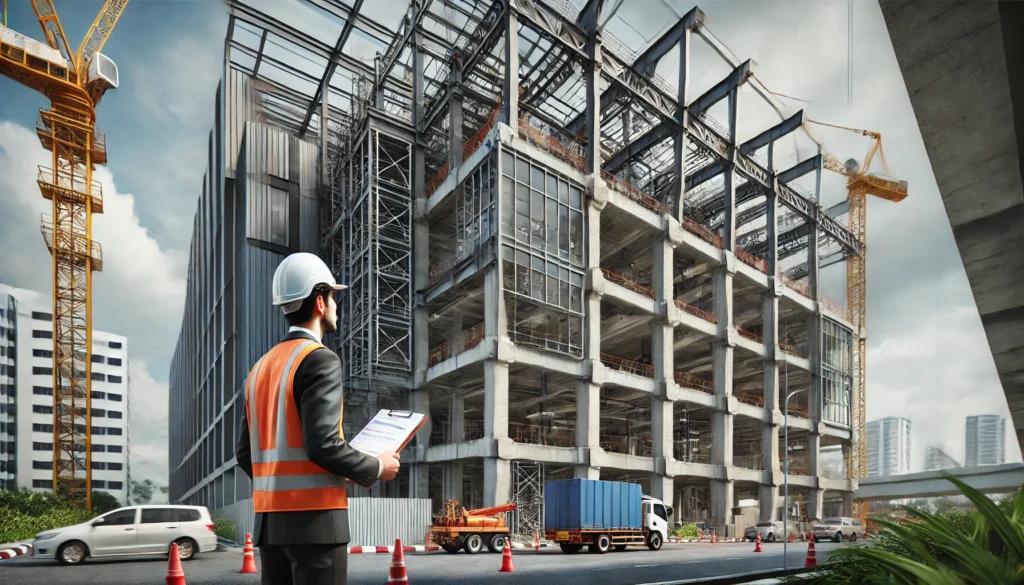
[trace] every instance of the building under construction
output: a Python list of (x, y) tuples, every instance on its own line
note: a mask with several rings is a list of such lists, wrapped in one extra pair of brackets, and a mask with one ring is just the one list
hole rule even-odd
[[(742, 501), (757, 500), (761, 520), (780, 519), (786, 454), (783, 410), (788, 406), (790, 516), (851, 515), (856, 414), (855, 370), (858, 329), (842, 304), (827, 300), (818, 288), (822, 267), (860, 257), (863, 245), (843, 215), (822, 207), (822, 177), (835, 163), (818, 143), (800, 159), (789, 152), (796, 133), (809, 140), (803, 112), (786, 111), (753, 74), (750, 61), (740, 61), (712, 34), (699, 7), (680, 15), (652, 41), (631, 48), (612, 33), (620, 3), (597, 0), (415, 0), (411, 3), (311, 0), (284, 7), (233, 1), (207, 177), (196, 218), (185, 319), (171, 374), (171, 499), (225, 510), (246, 510), (249, 481), (233, 464), (233, 443), (245, 410), (241, 390), (250, 365), (284, 333), (285, 321), (270, 305), (270, 278), (280, 258), (293, 251), (320, 252), (350, 289), (342, 295), (340, 330), (325, 341), (342, 355), (346, 374), (345, 434), (350, 437), (381, 407), (429, 412), (430, 422), (404, 454), (399, 479), (373, 487), (373, 495), (461, 500), (469, 509), (517, 500), (513, 531), (531, 535), (540, 522), (543, 480), (572, 477), (633, 481), (674, 507), (675, 522), (705, 521), (726, 536)], [(694, 55), (712, 56), (725, 74), (694, 81)], [(821, 451), (841, 453), (847, 464), (825, 474)], [(739, 124), (757, 118), (764, 127)], [(743, 108), (770, 113), (751, 117)]]

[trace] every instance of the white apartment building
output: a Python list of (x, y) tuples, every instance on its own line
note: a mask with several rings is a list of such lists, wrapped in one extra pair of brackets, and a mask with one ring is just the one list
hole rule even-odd
[(984, 465), (997, 465), (1005, 462), (1005, 419), (998, 415), (978, 415), (967, 417), (965, 427), (966, 435), (965, 466), (970, 467)]
[(866, 426), (866, 436), (868, 456), (868, 477), (877, 477), (909, 473), (911, 469), (911, 420), (900, 417), (887, 417), (877, 420), (868, 422)]
[(948, 469), (960, 467), (960, 464), (951, 456), (943, 450), (937, 447), (931, 446), (927, 446), (925, 456), (925, 471)]
[[(48, 295), (0, 284), (0, 305), (5, 309), (0, 321), (6, 331), (2, 332), (0, 363), (7, 374), (0, 373), (0, 383), (7, 391), (0, 395), (0, 405), (6, 406), (6, 415), (0, 410), (0, 443), (6, 442), (7, 461), (4, 467), (4, 451), (0, 449), (0, 480), (7, 479), (2, 488), (28, 488), (44, 491), (52, 490), (53, 430), (53, 328), (52, 303)], [(127, 502), (129, 465), (129, 411), (128, 342), (125, 336), (94, 330), (92, 337), (92, 477), (94, 491), (107, 491), (123, 504)]]

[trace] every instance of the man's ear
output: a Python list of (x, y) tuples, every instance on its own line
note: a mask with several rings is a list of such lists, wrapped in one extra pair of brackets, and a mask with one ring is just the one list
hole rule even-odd
[(327, 304), (323, 296), (317, 295), (316, 300), (316, 310), (321, 314), (326, 314)]

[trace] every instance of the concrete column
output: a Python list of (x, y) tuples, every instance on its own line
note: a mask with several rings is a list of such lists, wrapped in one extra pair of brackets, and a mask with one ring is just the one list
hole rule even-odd
[(807, 516), (813, 518), (821, 519), (823, 516), (823, 499), (825, 490), (820, 488), (813, 488), (808, 491), (808, 501)]
[(574, 477), (584, 479), (600, 479), (600, 470), (591, 464), (594, 452), (600, 452), (600, 394), (601, 386), (584, 380), (577, 383), (576, 388), (577, 415), (576, 436), (577, 451), (582, 454), (584, 463), (576, 465), (574, 469)]
[(727, 535), (726, 527), (733, 525), (733, 518), (732, 509), (734, 505), (734, 485), (732, 481), (726, 480), (711, 480), (711, 523), (716, 529), (720, 537)]
[(484, 436), (489, 439), (508, 439), (508, 394), (509, 390), (508, 369), (508, 364), (492, 360), (485, 360), (484, 365), (484, 383), (485, 387), (484, 406)]
[[(667, 507), (674, 507), (675, 487), (673, 478), (655, 474), (651, 480), (651, 496), (658, 499), (662, 500)], [(673, 518), (668, 518), (671, 530)]]
[(518, 104), (519, 74), (518, 32), (519, 26), (517, 17), (510, 9), (505, 16), (505, 41), (504, 45), (505, 59), (505, 72), (503, 89), (502, 120), (516, 131), (518, 130), (519, 109)]
[[(595, 363), (600, 361), (601, 329), (601, 293), (590, 288), (586, 293), (584, 304), (584, 336), (585, 340), (584, 355), (585, 359)], [(586, 216), (587, 226), (585, 257), (588, 277), (600, 269), (600, 244), (601, 212), (603, 205), (591, 200), (587, 204)], [(599, 180), (594, 182), (600, 184)]]
[[(735, 220), (736, 182), (734, 174), (735, 154), (735, 149), (730, 147), (726, 169), (724, 174), (725, 184), (724, 195), (725, 199), (724, 220), (722, 229), (723, 241), (723, 249), (735, 253), (735, 244), (736, 230)], [(734, 87), (728, 94), (728, 111), (729, 143), (735, 145), (737, 141), (737, 129), (739, 94), (738, 87)]]
[[(666, 400), (668, 387), (674, 383), (674, 329), (666, 320), (655, 319), (652, 325), (652, 356), (655, 376), (660, 392), (651, 398), (652, 434), (654, 465), (655, 470), (652, 485), (657, 487), (668, 483), (668, 488), (658, 497), (662, 499), (671, 498), (673, 481), (666, 476), (668, 463), (674, 459), (673, 440), (673, 402)], [(668, 308), (672, 302), (673, 250), (667, 237), (655, 241), (653, 248), (653, 259), (652, 282), (656, 300), (668, 316)]]
[(461, 58), (451, 58), (451, 71), (449, 81), (449, 170), (453, 171), (463, 163), (463, 102), (462, 73), (462, 63)]
[(509, 460), (495, 458), (484, 458), (484, 507), (489, 507), (506, 503), (511, 499), (511, 469)]
[(442, 477), (442, 493), (445, 500), (451, 499), (463, 501), (463, 463), (460, 461), (448, 461), (443, 464)]
[(653, 448), (654, 470), (652, 478), (652, 486), (658, 489), (662, 486), (668, 486), (664, 491), (654, 495), (668, 504), (672, 496), (672, 489), (673, 479), (667, 475), (668, 463), (674, 459), (673, 442), (673, 402), (666, 400), (660, 396), (651, 396), (651, 427)]
[(423, 116), (426, 112), (425, 101), (425, 86), (424, 69), (425, 57), (422, 47), (422, 36), (416, 23), (420, 20), (417, 13), (420, 9), (414, 6), (411, 16), (413, 25), (411, 38), (412, 52), (413, 99), (412, 107), (412, 123), (418, 134), (422, 129)]
[(842, 506), (843, 510), (842, 515), (846, 517), (852, 517), (854, 504), (853, 499), (853, 492), (849, 491), (843, 491), (842, 494)]
[[(410, 497), (424, 498), (429, 497), (429, 464), (424, 462), (412, 465), (410, 469)], [(430, 391), (427, 387), (412, 391), (412, 408), (414, 412), (430, 414)], [(432, 423), (428, 420), (415, 438), (415, 449), (418, 455), (422, 457), (429, 445), (430, 436), (432, 431)]]
[(728, 402), (732, 394), (732, 383), (734, 348), (720, 343), (713, 346), (714, 386), (714, 394), (718, 399), (721, 406), (714, 411), (712, 422), (712, 439), (711, 464), (730, 467), (733, 463), (733, 415), (728, 409)]
[[(807, 264), (808, 268), (807, 287), (808, 293), (812, 301), (819, 302), (820, 298), (819, 282), (820, 266), (819, 251), (817, 243), (819, 241), (820, 231), (818, 224), (815, 222), (809, 222), (809, 235), (807, 253)], [(821, 186), (822, 170), (819, 165), (815, 171), (816, 182), (815, 191), (815, 200), (820, 206), (821, 200)], [(818, 156), (822, 155), (821, 147), (819, 145), (818, 152)]]
[(450, 399), (449, 412), (449, 435), (444, 439), (449, 443), (459, 443), (465, 441), (465, 419), (464, 396), (462, 389), (455, 389)]
[(485, 338), (492, 343), (499, 339), (507, 337), (507, 321), (500, 262), (487, 268), (484, 278), (484, 304)]
[(779, 519), (778, 509), (782, 504), (780, 496), (780, 489), (774, 485), (766, 485), (762, 484), (759, 488), (759, 522), (766, 522)]

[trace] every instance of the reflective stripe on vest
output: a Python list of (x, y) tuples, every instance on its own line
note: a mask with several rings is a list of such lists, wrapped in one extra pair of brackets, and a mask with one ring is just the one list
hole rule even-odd
[(324, 346), (311, 340), (298, 339), (280, 342), (255, 364), (247, 380), (245, 402), (250, 438), (253, 478), (252, 484), (254, 509), (255, 513), (342, 509), (347, 509), (347, 495), (344, 478), (328, 472), (310, 460), (306, 453), (299, 416), (293, 393), (294, 377), (300, 363), (312, 351)]

